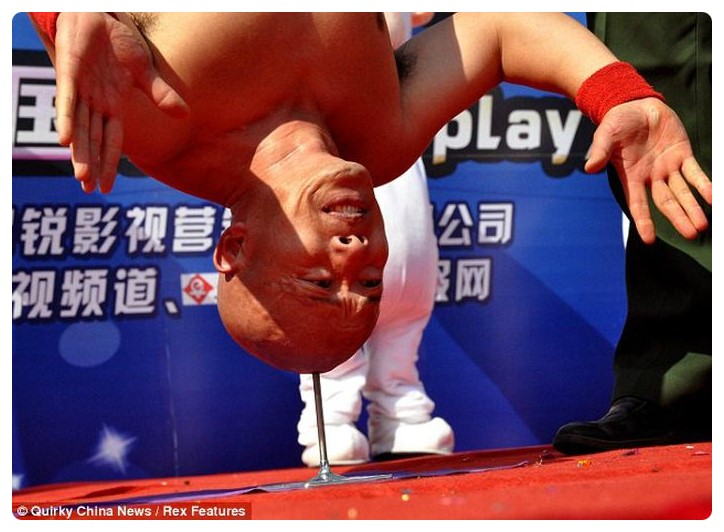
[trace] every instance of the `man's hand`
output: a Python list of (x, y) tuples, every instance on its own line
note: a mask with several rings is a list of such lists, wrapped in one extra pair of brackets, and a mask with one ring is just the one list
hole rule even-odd
[(602, 170), (608, 162), (612, 163), (619, 174), (634, 223), (643, 241), (649, 244), (655, 242), (655, 228), (650, 214), (647, 187), (651, 189), (651, 193), (654, 203), (661, 212), (685, 238), (692, 239), (708, 227), (708, 221), (701, 207), (692, 193), (691, 187), (695, 188), (705, 201), (712, 204), (712, 183), (702, 170), (694, 157), (685, 128), (672, 109), (656, 98), (644, 98), (619, 105), (608, 111), (594, 135), (589, 159), (584, 167), (587, 172), (594, 173)]
[(123, 106), (134, 87), (138, 87), (163, 111), (174, 116), (182, 116), (188, 113), (188, 107), (182, 98), (160, 76), (153, 64), (147, 44), (133, 24), (125, 24), (106, 13), (78, 13), (62, 12), (58, 18), (55, 40), (55, 62), (57, 90), (56, 101), (57, 116), (56, 125), (61, 145), (70, 145), (75, 175), (85, 192), (91, 192), (98, 187), (105, 194), (112, 189), (123, 144)]

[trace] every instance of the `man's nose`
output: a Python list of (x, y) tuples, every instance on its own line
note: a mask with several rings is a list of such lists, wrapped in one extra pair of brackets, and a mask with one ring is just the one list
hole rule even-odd
[(335, 250), (335, 251), (347, 254), (358, 254), (366, 249), (368, 245), (368, 239), (363, 235), (357, 235), (353, 234), (351, 235), (339, 235), (334, 237), (332, 244)]

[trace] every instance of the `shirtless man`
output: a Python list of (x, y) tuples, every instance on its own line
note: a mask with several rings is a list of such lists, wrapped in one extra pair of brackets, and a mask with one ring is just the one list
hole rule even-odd
[[(35, 17), (57, 71), (58, 130), (61, 143), (71, 145), (76, 175), (86, 191), (110, 192), (121, 151), (151, 176), (175, 188), (230, 208), (234, 219), (215, 249), (214, 262), (219, 272), (219, 312), (229, 334), (249, 352), (276, 367), (303, 373), (325, 372), (351, 356), (371, 333), (378, 313), (387, 248), (381, 216), (371, 188), (388, 182), (414, 163), (441, 127), (502, 80), (574, 96), (599, 123), (586, 169), (597, 173), (609, 160), (617, 166), (637, 228), (646, 243), (656, 239), (645, 196), (649, 187), (656, 205), (685, 237), (692, 238), (708, 224), (691, 191), (692, 186), (711, 204), (711, 183), (693, 158), (686, 133), (672, 110), (625, 75), (606, 77), (601, 69), (616, 62), (616, 57), (579, 23), (562, 14), (458, 13), (408, 41), (395, 58), (381, 13), (171, 13), (147, 14), (63, 13), (48, 22)], [(602, 80), (611, 82), (581, 98), (580, 87), (601, 87)]]

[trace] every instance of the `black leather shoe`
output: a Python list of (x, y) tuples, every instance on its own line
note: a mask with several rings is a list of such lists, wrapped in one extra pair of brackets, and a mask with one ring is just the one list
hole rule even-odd
[(564, 454), (585, 454), (617, 449), (673, 444), (676, 434), (662, 409), (649, 401), (637, 397), (627, 396), (616, 400), (605, 415), (597, 421), (568, 423), (560, 428), (553, 439), (553, 447)]

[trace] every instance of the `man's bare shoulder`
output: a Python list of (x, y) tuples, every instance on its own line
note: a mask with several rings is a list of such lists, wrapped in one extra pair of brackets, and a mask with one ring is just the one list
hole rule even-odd
[(192, 109), (191, 119), (182, 124), (170, 125), (167, 118), (141, 107), (131, 121), (136, 124), (138, 142), (128, 141), (136, 156), (150, 165), (161, 163), (159, 154), (164, 154), (164, 163), (174, 158), (189, 160), (188, 153), (202, 149), (208, 152), (239, 150), (245, 131), (252, 125), (263, 121), (281, 107), (311, 104), (324, 118), (342, 157), (372, 165), (382, 146), (390, 146), (389, 133), (400, 121), (400, 88), (395, 61), (383, 15), (375, 13), (160, 13), (156, 14), (134, 14), (135, 23), (148, 41), (161, 75), (182, 95)]
[(153, 51), (154, 59), (161, 73), (195, 108), (204, 110), (204, 115), (224, 129), (229, 124), (253, 120), (274, 106), (291, 101), (298, 95), (313, 99), (322, 111), (338, 112), (342, 106), (365, 106), (372, 98), (385, 94), (387, 99), (398, 80), (384, 19), (379, 13), (135, 13), (131, 16)]

